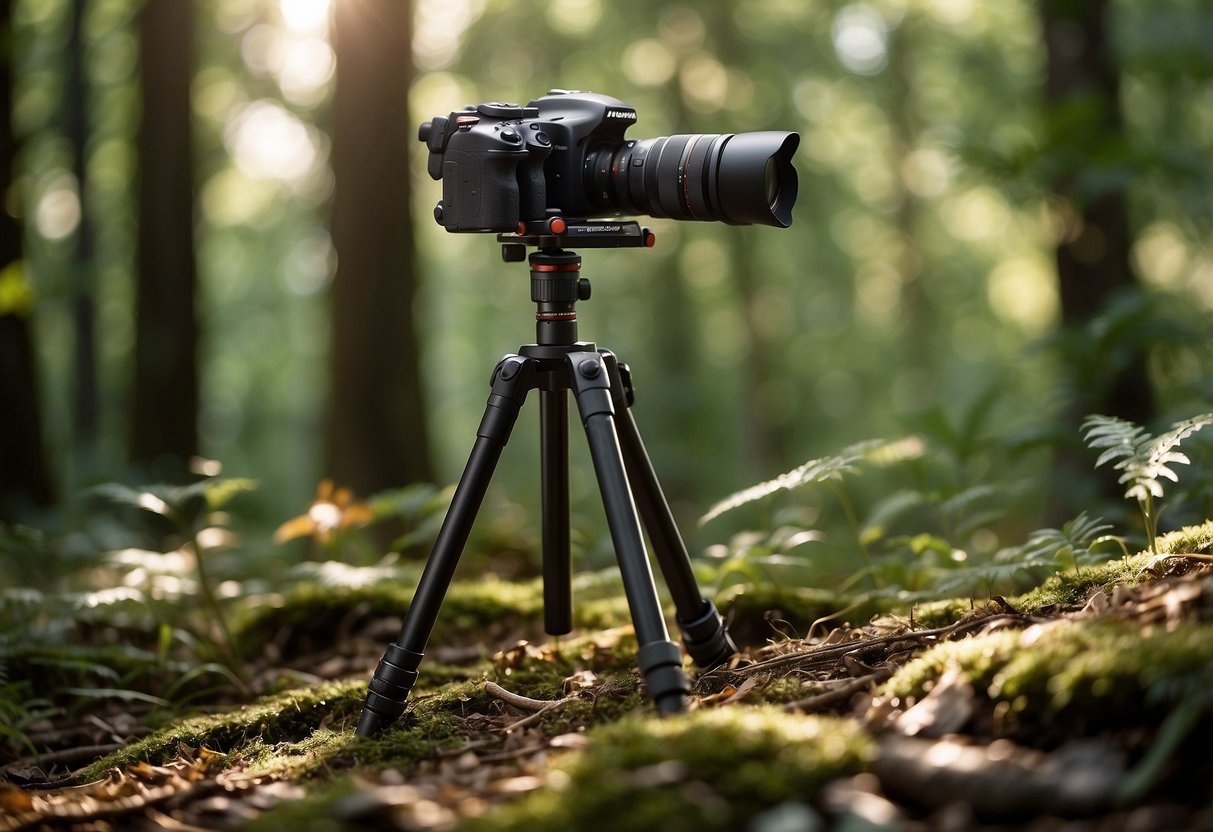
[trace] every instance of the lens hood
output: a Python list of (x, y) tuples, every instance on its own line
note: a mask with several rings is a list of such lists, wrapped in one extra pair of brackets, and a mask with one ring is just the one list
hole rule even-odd
[(791, 159), (799, 144), (799, 134), (772, 130), (734, 134), (721, 150), (716, 172), (716, 201), (728, 222), (734, 223), (789, 227), (793, 221), (791, 212), (797, 196), (798, 180)]

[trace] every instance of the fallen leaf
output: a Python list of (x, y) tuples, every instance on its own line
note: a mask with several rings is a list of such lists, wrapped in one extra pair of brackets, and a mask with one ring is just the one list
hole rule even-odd
[(937, 737), (956, 732), (967, 723), (973, 714), (975, 695), (973, 688), (957, 668), (949, 668), (925, 697), (897, 718), (892, 725), (895, 731), (907, 736)]

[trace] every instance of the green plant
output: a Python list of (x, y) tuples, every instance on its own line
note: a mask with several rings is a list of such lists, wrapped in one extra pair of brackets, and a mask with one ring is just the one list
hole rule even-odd
[(1043, 528), (1032, 532), (1024, 544), (999, 550), (989, 562), (955, 570), (935, 583), (928, 591), (920, 594), (924, 598), (946, 598), (983, 587), (991, 594), (1016, 588), (1014, 582), (1021, 575), (1037, 576), (1033, 584), (1042, 582), (1041, 575), (1050, 575), (1071, 564), (1078, 573), (1080, 566), (1108, 559), (1108, 555), (1095, 551), (1102, 543), (1115, 542), (1119, 544), (1119, 552), (1128, 557), (1128, 552), (1118, 537), (1104, 533), (1113, 528), (1098, 518), (1088, 518), (1085, 512), (1062, 525), (1061, 529)]
[(54, 710), (49, 701), (44, 698), (34, 697), (28, 680), (11, 680), (7, 658), (0, 649), (0, 748), (33, 748), (25, 730), (28, 726), (53, 714)]
[[(736, 492), (713, 505), (699, 521), (703, 525), (728, 512), (762, 500), (777, 493), (816, 484), (825, 484), (838, 502), (845, 516), (852, 537), (865, 565), (863, 572), (876, 585), (876, 572), (854, 503), (842, 483), (847, 476), (858, 474), (866, 464), (889, 465), (920, 455), (923, 450), (922, 439), (912, 436), (896, 440), (867, 440), (848, 446), (838, 453), (809, 461), (775, 478)], [(756, 532), (743, 533), (732, 540), (722, 565), (724, 571), (751, 572), (748, 566), (786, 566), (797, 561), (786, 557), (790, 549), (821, 538), (820, 533), (802, 527), (781, 524), (769, 535)]]
[(1114, 460), (1120, 460), (1112, 467), (1123, 472), (1117, 482), (1128, 485), (1124, 497), (1136, 500), (1142, 516), (1149, 552), (1157, 554), (1156, 542), (1159, 516), (1163, 508), (1155, 503), (1165, 495), (1161, 479), (1178, 482), (1178, 476), (1170, 466), (1177, 464), (1190, 464), (1188, 457), (1177, 449), (1183, 440), (1213, 422), (1213, 412), (1173, 423), (1171, 430), (1158, 436), (1151, 435), (1143, 428), (1131, 422), (1114, 417), (1095, 414), (1087, 416), (1082, 425), (1084, 441), (1090, 449), (1104, 449), (1095, 463), (1095, 468)]
[(212, 530), (218, 530), (223, 519), (220, 511), (234, 496), (256, 488), (256, 482), (250, 479), (208, 477), (197, 482), (182, 486), (160, 484), (134, 487), (116, 483), (105, 484), (93, 489), (96, 493), (117, 503), (133, 506), (167, 520), (175, 533), (185, 541), (182, 549), (192, 557), (198, 588), (211, 621), (221, 635), (221, 648), (236, 675), (240, 674), (238, 656), (224, 615), (207, 569), (210, 552), (223, 546), (225, 537), (222, 533), (211, 534)]

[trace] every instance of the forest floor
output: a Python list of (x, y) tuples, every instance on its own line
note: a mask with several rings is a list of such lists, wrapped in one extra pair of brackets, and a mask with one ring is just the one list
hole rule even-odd
[(258, 694), (169, 714), (135, 701), (113, 701), (68, 720), (31, 727), (29, 738), (42, 753), (10, 761), (0, 769), (0, 830), (284, 829), (751, 830), (758, 832), (893, 830), (1213, 830), (1213, 523), (1163, 538), (1164, 558), (1141, 555), (1057, 575), (1024, 596), (938, 603), (876, 615), (853, 624), (821, 623), (793, 589), (761, 599), (719, 599), (743, 650), (726, 666), (694, 676), (692, 709), (685, 715), (658, 719), (634, 667), (636, 643), (620, 598), (595, 602), (573, 636), (541, 642), (533, 585), (518, 587), (488, 580), (458, 586), (443, 613), (451, 623), (433, 639), (408, 711), (399, 726), (368, 740), (353, 736), (370, 671), (400, 624), (357, 593), (323, 602), (300, 598), (245, 626), (260, 637), (248, 684)]

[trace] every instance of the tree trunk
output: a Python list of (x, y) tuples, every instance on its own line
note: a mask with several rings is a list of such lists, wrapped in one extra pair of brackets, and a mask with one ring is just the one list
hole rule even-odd
[(138, 137), (139, 165), (135, 368), (130, 455), (135, 462), (151, 466), (158, 476), (177, 476), (185, 471), (189, 458), (197, 453), (197, 408), (198, 402), (197, 329), (194, 300), (196, 278), (193, 238), (193, 186), (190, 99), (192, 40), (194, 4), (185, 0), (147, 0), (140, 23), (142, 66), (142, 119)]
[[(32, 298), (22, 262), (22, 231), (18, 220), (8, 211), (0, 211), (0, 521), (20, 520), (30, 509), (47, 505), (52, 501), (53, 491), (44, 458), (37, 380), (30, 328)], [(12, 0), (0, 0), (0, 29), (4, 34), (4, 52), (0, 56), (0, 194), (12, 194), (15, 153), (15, 138), (12, 127)]]
[[(1098, 156), (1122, 142), (1124, 129), (1119, 106), (1119, 76), (1111, 40), (1110, 21), (1111, 3), (1105, 0), (1042, 0), (1041, 6), (1047, 57), (1046, 98), (1049, 113), (1070, 109), (1075, 115), (1064, 120), (1070, 133), (1058, 138), (1062, 147), (1082, 156), (1081, 165), (1098, 164)], [(1081, 171), (1068, 171), (1051, 184), (1060, 204), (1056, 253), (1063, 329), (1079, 329), (1105, 309), (1111, 296), (1137, 286), (1130, 265), (1131, 232), (1124, 188), (1098, 190), (1082, 187)], [(1086, 414), (1098, 412), (1146, 424), (1153, 413), (1153, 398), (1146, 370), (1146, 356), (1140, 351), (1124, 366), (1106, 367), (1102, 377), (1077, 385), (1078, 395), (1070, 416), (1079, 421)]]
[(75, 360), (73, 384), (73, 417), (74, 443), (77, 449), (92, 452), (96, 437), (98, 418), (98, 394), (95, 323), (94, 281), (95, 237), (88, 209), (87, 151), (88, 147), (87, 86), (84, 67), (84, 19), (87, 12), (87, 0), (74, 0), (71, 15), (71, 27), (69, 37), (69, 64), (66, 95), (65, 131), (73, 152), (73, 163), (81, 209), (80, 221), (77, 228), (72, 263), (75, 292), (73, 307), (75, 330)]
[(334, 103), (333, 160), (335, 179), (333, 236), (339, 262), (332, 295), (332, 378), (328, 419), (327, 466), (329, 477), (363, 495), (415, 481), (433, 481), (420, 373), (418, 340), (412, 316), (416, 286), (410, 221), (408, 148), (416, 141), (416, 132), (408, 122), (407, 98), (410, 72), (411, 4), (392, 0), (345, 0), (334, 4), (337, 65)]
[[(1055, 199), (1056, 259), (1063, 331), (1082, 341), (1082, 330), (1107, 307), (1110, 300), (1136, 286), (1130, 265), (1131, 234), (1124, 188), (1095, 188), (1082, 178), (1105, 157), (1112, 155), (1123, 138), (1123, 123), (1119, 108), (1119, 77), (1111, 40), (1110, 23), (1111, 3), (1107, 0), (1041, 0), (1041, 14), (1047, 61), (1046, 116), (1065, 125), (1066, 134), (1053, 136), (1052, 152), (1069, 163), (1051, 185)], [(1073, 437), (1072, 444), (1061, 444), (1056, 451), (1048, 519), (1060, 523), (1088, 504), (1094, 493), (1084, 493), (1083, 483), (1090, 483), (1092, 460), (1077, 441), (1079, 425), (1087, 414), (1102, 413), (1146, 425), (1154, 412), (1145, 351), (1137, 347), (1128, 360), (1101, 358), (1093, 363), (1072, 361), (1067, 370), (1071, 398), (1063, 415), (1065, 435)], [(1119, 498), (1121, 489), (1106, 476), (1096, 486), (1108, 500)]]

